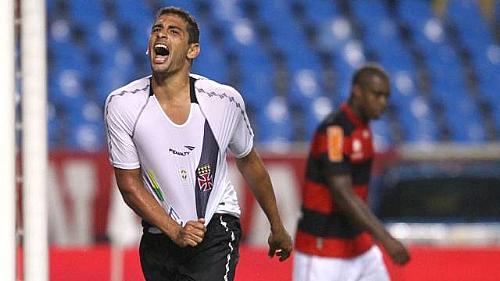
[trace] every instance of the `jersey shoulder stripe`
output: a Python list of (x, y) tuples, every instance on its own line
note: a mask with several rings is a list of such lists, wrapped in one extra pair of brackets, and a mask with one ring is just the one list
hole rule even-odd
[(191, 78), (192, 77), (196, 79), (195, 86), (196, 90), (200, 93), (209, 97), (210, 98), (214, 97), (218, 97), (220, 101), (229, 101), (236, 106), (244, 108), (244, 104), (243, 99), (239, 92), (234, 88), (228, 85), (223, 84), (207, 78), (202, 76), (191, 74)]
[(117, 97), (122, 97), (128, 100), (126, 102), (131, 102), (134, 100), (144, 100), (145, 97), (149, 96), (150, 84), (150, 77), (148, 76), (134, 81), (111, 92), (108, 96), (106, 100), (106, 106), (113, 100)]
[(111, 126), (116, 127), (116, 126), (120, 127), (127, 132), (127, 134), (133, 137), (137, 121), (142, 111), (147, 103), (150, 89), (150, 80), (148, 76), (134, 81), (110, 93), (105, 102), (104, 113), (105, 122), (107, 131), (110, 131)]
[(110, 93), (106, 100), (105, 105), (104, 112), (106, 120), (112, 120), (118, 116), (122, 119), (127, 119), (134, 124), (148, 99), (150, 88), (150, 80), (148, 76), (134, 81)]
[(253, 134), (250, 123), (246, 114), (245, 109), (245, 104), (243, 99), (240, 93), (234, 88), (228, 85), (222, 84), (199, 75), (193, 74), (190, 75), (198, 80), (195, 83), (195, 88), (198, 95), (211, 103), (215, 103), (217, 108), (223, 107), (226, 110), (236, 110), (242, 117), (245, 123), (248, 130)]

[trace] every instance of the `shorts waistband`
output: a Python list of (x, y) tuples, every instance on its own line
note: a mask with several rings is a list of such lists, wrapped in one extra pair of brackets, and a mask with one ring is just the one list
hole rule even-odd
[[(142, 220), (143, 233), (158, 234), (162, 234), (162, 231), (160, 230), (155, 226), (144, 220)], [(212, 217), (211, 222), (215, 219), (215, 220), (219, 220), (220, 218), (224, 219), (228, 218), (233, 219), (237, 219), (239, 218), (235, 216), (230, 214), (219, 213), (215, 213)]]

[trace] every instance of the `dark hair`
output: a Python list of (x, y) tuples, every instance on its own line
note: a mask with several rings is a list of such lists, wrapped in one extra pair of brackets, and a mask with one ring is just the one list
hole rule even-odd
[(353, 76), (352, 81), (352, 86), (358, 85), (359, 86), (363, 88), (365, 88), (371, 83), (371, 79), (373, 76), (377, 76), (386, 81), (389, 82), (389, 78), (387, 74), (383, 68), (379, 65), (375, 63), (368, 63), (363, 66), (356, 71)]
[(156, 19), (162, 15), (167, 14), (173, 14), (178, 16), (185, 20), (187, 23), (187, 29), (189, 36), (188, 44), (189, 43), (199, 43), (199, 33), (200, 33), (198, 25), (194, 17), (189, 13), (181, 8), (172, 6), (168, 6), (170, 7), (164, 7), (158, 10), (157, 14), (156, 15)]

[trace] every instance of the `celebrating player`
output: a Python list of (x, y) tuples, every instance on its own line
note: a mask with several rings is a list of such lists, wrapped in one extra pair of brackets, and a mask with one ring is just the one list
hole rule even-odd
[(157, 13), (149, 38), (148, 51), (152, 72), (151, 76), (142, 78), (114, 91), (108, 96), (105, 107), (105, 113), (110, 161), (114, 167), (118, 185), (124, 200), (143, 220), (143, 234), (140, 245), (140, 254), (142, 269), (146, 280), (199, 280), (208, 281), (233, 280), (239, 255), (239, 241), (241, 234), (239, 219), (240, 210), (234, 188), (229, 179), (226, 155), (228, 150), (234, 154), (238, 167), (270, 222), (269, 256), (279, 255), (280, 262), (288, 258), (292, 249), (291, 239), (281, 221), (269, 175), (253, 145), (253, 132), (246, 114), (244, 101), (238, 92), (233, 88), (190, 73), (192, 62), (200, 54), (199, 31), (197, 23), (189, 13), (176, 7), (166, 7)]

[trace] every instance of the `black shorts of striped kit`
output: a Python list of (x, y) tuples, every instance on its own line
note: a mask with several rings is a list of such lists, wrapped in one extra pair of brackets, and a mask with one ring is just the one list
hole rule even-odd
[(208, 224), (204, 239), (198, 246), (194, 247), (189, 246), (182, 248), (173, 243), (165, 234), (153, 234), (148, 231), (151, 225), (143, 221), (143, 235), (141, 239), (139, 250), (142, 270), (146, 281), (230, 281), (234, 280), (235, 272), (239, 257), (239, 246), (241, 235), (241, 228), (239, 218), (225, 214), (215, 214)]

